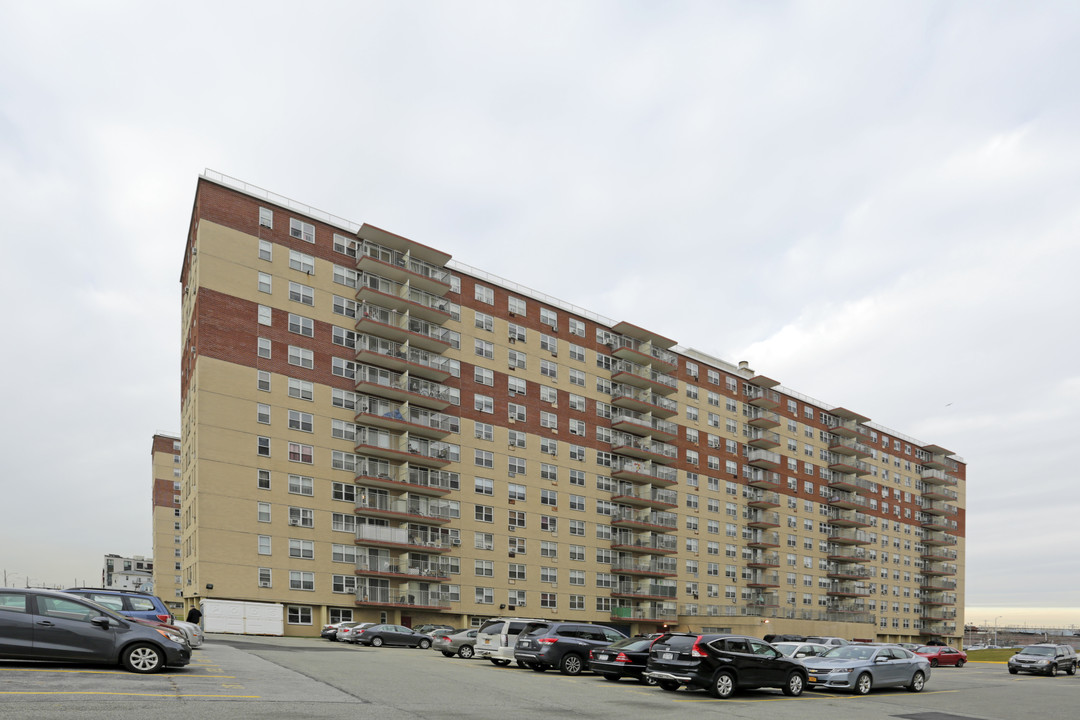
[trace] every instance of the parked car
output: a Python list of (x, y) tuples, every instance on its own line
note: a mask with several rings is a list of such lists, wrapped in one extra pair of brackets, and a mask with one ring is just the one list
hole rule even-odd
[(805, 642), (776, 642), (771, 644), (785, 656), (797, 659), (805, 657), (818, 656), (823, 654), (832, 648), (821, 644)]
[(963, 667), (967, 659), (966, 653), (948, 646), (930, 646), (929, 645), (919, 647), (912, 652), (928, 659), (932, 668), (933, 667), (953, 665), (957, 667)]
[(807, 683), (807, 671), (799, 662), (784, 656), (772, 646), (757, 638), (725, 634), (707, 634), (667, 633), (656, 640), (651, 647), (645, 676), (654, 679), (663, 690), (674, 691), (685, 685), (688, 690), (705, 689), (716, 698), (727, 699), (740, 688), (781, 688), (785, 695), (796, 696), (801, 695)]
[(172, 623), (166, 623), (156, 620), (149, 620), (141, 618), (128, 617), (129, 620), (150, 627), (157, 627), (164, 628), (177, 634), (183, 637), (189, 648), (193, 649), (202, 645), (204, 636), (201, 627), (193, 623), (188, 623), (184, 621), (175, 621)]
[(520, 633), (528, 623), (538, 621), (534, 618), (495, 618), (484, 623), (478, 631), (474, 651), (478, 657), (490, 660), (494, 664), (498, 666), (507, 666), (515, 659), (514, 654), (516, 642)]
[(473, 658), (475, 643), (478, 631), (474, 629), (452, 629), (445, 632), (435, 632), (432, 636), (432, 649), (441, 652), (444, 656), (451, 657), (457, 655), (465, 659)]
[(1008, 669), (1011, 674), (1016, 674), (1022, 671), (1055, 676), (1058, 670), (1063, 670), (1069, 675), (1075, 675), (1077, 664), (1077, 656), (1072, 646), (1047, 643), (1041, 643), (1022, 648), (1019, 652), (1010, 657), (1008, 661)]
[(650, 685), (655, 685), (656, 681), (644, 675), (651, 645), (656, 637), (637, 636), (623, 639), (605, 647), (595, 648), (589, 652), (589, 669), (610, 681), (617, 681), (624, 677), (630, 677)]
[(385, 624), (377, 624), (363, 629), (356, 637), (354, 641), (361, 645), (378, 647), (385, 646), (397, 646), (418, 647), (422, 649), (427, 649), (431, 647), (432, 639), (428, 636), (401, 625)]
[(64, 592), (82, 597), (104, 606), (124, 616), (158, 621), (168, 624), (173, 624), (175, 619), (162, 601), (154, 595), (132, 591), (103, 588), (80, 588), (68, 588)]
[(358, 623), (346, 623), (346, 625), (338, 629), (337, 634), (338, 640), (347, 643), (355, 644), (361, 632), (366, 629), (376, 624), (371, 622)]
[(349, 621), (341, 621), (334, 623), (330, 623), (323, 626), (320, 635), (324, 638), (330, 641), (337, 641), (337, 631), (340, 626)]
[(807, 638), (801, 635), (783, 634), (767, 634), (763, 636), (764, 641), (774, 645), (780, 642), (806, 642)]
[(830, 647), (836, 647), (850, 644), (849, 641), (838, 637), (824, 636), (813, 636), (804, 638), (806, 642), (814, 643), (824, 645)]
[(514, 657), (520, 664), (539, 672), (554, 668), (567, 675), (577, 675), (587, 668), (589, 653), (592, 649), (608, 645), (626, 637), (623, 633), (605, 626), (581, 623), (546, 621), (536, 621), (528, 624), (519, 635), (514, 648)]
[(425, 624), (412, 628), (418, 632), (432, 636), (437, 632), (452, 631), (457, 631), (452, 625), (436, 624)]
[(149, 627), (133, 621), (108, 608), (74, 595), (53, 591), (33, 589), (0, 589), (0, 658), (34, 660), (120, 664), (131, 672), (153, 673), (167, 666), (180, 667), (189, 664), (191, 651), (182, 635), (163, 627)]
[(808, 683), (812, 686), (849, 690), (856, 694), (865, 695), (874, 687), (902, 686), (913, 692), (920, 692), (930, 676), (930, 661), (896, 645), (850, 644), (833, 648), (822, 656), (805, 658), (801, 661), (809, 673)]

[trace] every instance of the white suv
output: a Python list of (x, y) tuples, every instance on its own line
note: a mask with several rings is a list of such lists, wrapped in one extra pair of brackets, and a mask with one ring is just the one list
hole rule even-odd
[(488, 659), (497, 666), (508, 666), (514, 658), (514, 652), (517, 638), (528, 623), (541, 621), (533, 618), (495, 618), (485, 622), (477, 632), (474, 649), (476, 657)]

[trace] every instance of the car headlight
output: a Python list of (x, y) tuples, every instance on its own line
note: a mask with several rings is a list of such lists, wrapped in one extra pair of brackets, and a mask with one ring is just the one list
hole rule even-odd
[(832, 673), (849, 674), (855, 671), (853, 667), (849, 667), (847, 668), (835, 668), (829, 671)]
[(1040, 665), (1044, 665), (1049, 664), (1050, 660), (1046, 659), (1039, 659), (1036, 664)]
[(186, 639), (181, 637), (170, 631), (160, 628), (155, 628), (159, 633), (168, 639), (178, 644), (182, 645), (186, 645)]

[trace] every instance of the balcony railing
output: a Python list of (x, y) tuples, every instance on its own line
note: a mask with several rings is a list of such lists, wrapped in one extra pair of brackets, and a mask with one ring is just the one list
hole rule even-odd
[(613, 573), (642, 573), (667, 574), (678, 574), (678, 564), (676, 558), (662, 557), (655, 557), (645, 561), (635, 559), (631, 557), (616, 559), (611, 566)]
[(669, 598), (676, 598), (677, 587), (673, 585), (668, 585), (653, 583), (618, 583), (612, 589), (612, 593), (622, 595), (645, 596)]
[(677, 402), (647, 390), (641, 390), (632, 386), (619, 383), (614, 383), (612, 389), (612, 396), (613, 400), (624, 398), (658, 408), (673, 413), (678, 413), (678, 408)]
[(629, 483), (621, 482), (613, 491), (613, 496), (627, 498), (670, 505), (677, 505), (678, 501), (678, 495), (677, 491), (659, 488), (647, 488)]
[(611, 518), (613, 522), (618, 521), (632, 522), (651, 525), (668, 528), (676, 528), (678, 516), (674, 513), (666, 512), (645, 512), (635, 511), (629, 508), (618, 508)]

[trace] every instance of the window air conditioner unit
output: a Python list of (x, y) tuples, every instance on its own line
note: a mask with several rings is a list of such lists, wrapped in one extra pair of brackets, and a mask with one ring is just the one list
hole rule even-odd
[(298, 526), (300, 523), (300, 521), (295, 519), (290, 519), (289, 521), (289, 525), (292, 526)]
[(259, 587), (264, 588), (270, 588), (272, 584), (268, 581), (260, 581), (259, 583)]
[(455, 546), (460, 546), (462, 541), (458, 538), (454, 538), (453, 540), (452, 538), (452, 545)]
[(508, 476), (511, 477), (516, 477), (516, 473), (512, 471), (508, 471)]

